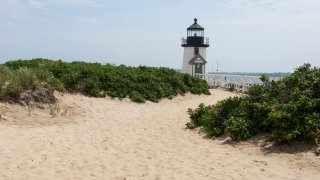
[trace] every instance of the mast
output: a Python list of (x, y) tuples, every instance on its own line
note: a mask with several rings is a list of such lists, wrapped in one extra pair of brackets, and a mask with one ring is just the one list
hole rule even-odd
[(216, 72), (219, 72), (219, 60), (217, 60), (217, 67)]

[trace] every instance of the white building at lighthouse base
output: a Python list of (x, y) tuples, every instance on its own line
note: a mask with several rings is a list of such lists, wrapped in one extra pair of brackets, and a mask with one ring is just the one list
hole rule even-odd
[[(187, 73), (191, 75), (202, 74), (206, 74), (207, 72), (206, 63), (208, 62), (204, 59), (206, 59), (206, 47), (184, 47), (183, 62), (182, 67), (182, 71), (183, 73)], [(197, 48), (198, 50), (195, 49)]]

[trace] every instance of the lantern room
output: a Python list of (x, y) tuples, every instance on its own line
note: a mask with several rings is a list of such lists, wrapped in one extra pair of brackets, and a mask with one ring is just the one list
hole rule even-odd
[(197, 21), (196, 17), (194, 20), (194, 24), (187, 28), (187, 38), (182, 38), (182, 47), (191, 47), (195, 46), (202, 47), (209, 47), (209, 39), (204, 37), (204, 28), (200, 26), (197, 22)]

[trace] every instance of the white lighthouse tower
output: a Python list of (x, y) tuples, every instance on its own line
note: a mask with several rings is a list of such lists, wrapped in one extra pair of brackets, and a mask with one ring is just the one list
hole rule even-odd
[(209, 38), (205, 38), (204, 35), (204, 28), (197, 24), (197, 20), (195, 17), (194, 22), (195, 23), (188, 28), (187, 29), (187, 38), (182, 38), (182, 42), (181, 46), (184, 47), (184, 51), (182, 67), (182, 72), (184, 73), (188, 73), (192, 75), (201, 74), (205, 74), (207, 73), (206, 62), (207, 64), (206, 57), (206, 48), (209, 47)]

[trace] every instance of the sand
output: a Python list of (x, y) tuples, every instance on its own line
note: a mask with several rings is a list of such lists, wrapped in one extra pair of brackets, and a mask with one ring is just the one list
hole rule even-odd
[(136, 104), (127, 99), (121, 100), (106, 98), (91, 98), (80, 95), (65, 95), (57, 94), (60, 106), (44, 107), (44, 109), (22, 107), (17, 105), (0, 104), (0, 180), (20, 179), (24, 180), (45, 179), (113, 179), (117, 180), (146, 179), (161, 179), (165, 180), (176, 179), (180, 180), (191, 179), (320, 179), (320, 159), (310, 150), (305, 150), (303, 144), (296, 147), (265, 148), (254, 141), (235, 144), (223, 138), (212, 140), (204, 138), (197, 130), (185, 130), (185, 123), (190, 121), (186, 110), (190, 107), (195, 108), (200, 103), (212, 104), (219, 100), (235, 95), (221, 90), (212, 90), (212, 96), (200, 95), (192, 95), (180, 96), (171, 100), (163, 100), (159, 103)]

